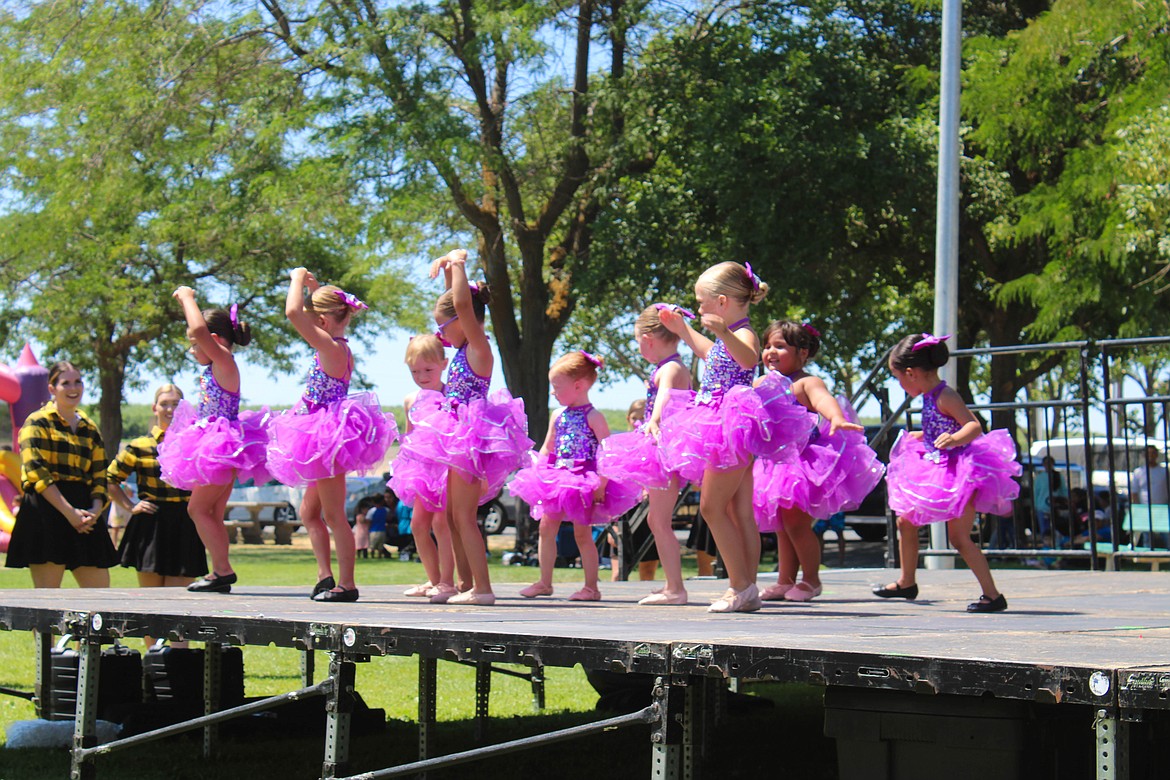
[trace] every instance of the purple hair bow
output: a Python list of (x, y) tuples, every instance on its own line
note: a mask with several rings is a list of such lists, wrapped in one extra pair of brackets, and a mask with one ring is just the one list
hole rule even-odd
[(816, 338), (821, 338), (821, 334), (814, 326), (809, 323), (803, 323), (802, 327), (811, 335)]
[(758, 276), (754, 272), (750, 264), (751, 263), (745, 263), (745, 267), (746, 273), (752, 285), (754, 291), (759, 292), (761, 281)]
[(679, 314), (685, 318), (692, 320), (696, 318), (696, 315), (691, 311), (685, 308), (675, 304), (661, 303), (657, 303), (653, 305), (658, 311), (669, 310)]
[(368, 309), (368, 306), (358, 298), (351, 294), (341, 290), (337, 290), (335, 295), (347, 306), (358, 311)]
[(238, 304), (232, 304), (229, 309), (229, 319), (234, 331), (239, 329), (238, 312)]
[(913, 345), (911, 351), (918, 351), (944, 342), (950, 339), (951, 335), (936, 336), (923, 332), (921, 340)]
[(579, 350), (580, 353), (591, 363), (598, 368), (602, 368), (603, 362), (599, 357), (584, 350)]

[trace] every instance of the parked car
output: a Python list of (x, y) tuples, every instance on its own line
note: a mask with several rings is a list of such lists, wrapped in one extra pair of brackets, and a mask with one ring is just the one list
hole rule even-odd
[(517, 500), (511, 495), (506, 484), (499, 494), (488, 502), (480, 506), (478, 512), (478, 520), (485, 534), (494, 535), (502, 533), (509, 525), (515, 525), (519, 509)]

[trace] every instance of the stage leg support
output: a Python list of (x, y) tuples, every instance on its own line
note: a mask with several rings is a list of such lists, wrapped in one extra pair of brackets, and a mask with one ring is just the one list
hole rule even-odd
[[(204, 714), (209, 715), (219, 711), (221, 702), (220, 697), (222, 682), (222, 643), (209, 641), (205, 643), (203, 673), (203, 700)], [(209, 759), (214, 757), (218, 751), (219, 733), (218, 724), (209, 724), (203, 727), (203, 757)]]
[(652, 780), (695, 780), (695, 751), (693, 741), (694, 735), (690, 717), (691, 711), (690, 701), (695, 692), (688, 686), (686, 676), (658, 677), (653, 693), (653, 699), (661, 714), (658, 724), (651, 734), (652, 748)]
[(35, 647), (36, 679), (34, 686), (34, 704), (36, 718), (45, 718), (47, 705), (51, 695), (52, 633), (38, 630), (33, 631)]
[[(432, 738), (435, 730), (437, 701), (437, 659), (419, 656), (418, 693), (418, 757), (420, 762), (430, 758), (432, 753)], [(418, 776), (425, 779), (425, 773)]]
[(476, 662), (475, 693), (475, 721), (474, 732), (477, 743), (482, 745), (486, 740), (490, 701), (492, 667), (490, 661), (480, 661)]
[(533, 695), (533, 700), (534, 708), (539, 711), (544, 710), (546, 701), (545, 690), (545, 667), (541, 664), (532, 667), (530, 677), (531, 684)]
[(1099, 709), (1094, 724), (1095, 742), (1096, 776), (1097, 780), (1129, 780), (1130, 775), (1129, 770), (1129, 724), (1121, 719), (1115, 710)]
[(94, 780), (96, 776), (96, 767), (92, 756), (81, 755), (78, 749), (94, 747), (97, 743), (97, 716), (101, 647), (100, 638), (86, 637), (79, 641), (79, 664), (73, 745), (70, 776), (71, 780)]
[(350, 746), (352, 714), (354, 707), (354, 695), (356, 672), (356, 664), (354, 658), (339, 652), (330, 653), (329, 677), (334, 681), (326, 700), (326, 726), (325, 759), (323, 764), (322, 777), (327, 780), (347, 774)]

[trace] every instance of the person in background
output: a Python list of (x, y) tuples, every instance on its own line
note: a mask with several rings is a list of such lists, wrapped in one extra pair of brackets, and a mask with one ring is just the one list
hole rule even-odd
[(1160, 464), (1161, 454), (1157, 447), (1150, 445), (1146, 449), (1146, 463), (1133, 471), (1130, 476), (1130, 495), (1134, 498), (1133, 503), (1148, 504), (1170, 504), (1170, 475), (1166, 466)]

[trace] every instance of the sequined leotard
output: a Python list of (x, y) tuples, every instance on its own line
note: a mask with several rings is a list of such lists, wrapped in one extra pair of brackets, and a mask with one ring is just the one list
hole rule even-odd
[[(718, 339), (709, 351), (706, 358), (707, 364), (701, 380), (700, 388), (695, 400), (699, 404), (709, 404), (717, 401), (732, 387), (745, 385), (750, 386), (753, 378), (753, 368), (744, 368), (730, 355), (722, 339)], [(745, 318), (732, 324), (729, 329), (733, 332), (749, 325), (749, 320)]]
[(938, 437), (944, 434), (954, 434), (963, 427), (959, 422), (939, 410), (937, 404), (938, 397), (947, 386), (945, 381), (941, 381), (938, 385), (922, 395), (923, 405), (922, 417), (923, 443), (926, 453), (925, 458), (937, 463), (943, 461), (948, 453), (957, 453), (962, 451), (967, 445), (951, 448), (945, 451), (936, 449), (933, 443)]
[(239, 418), (240, 393), (227, 391), (219, 385), (214, 376), (211, 364), (208, 364), (200, 377), (199, 386), (199, 400), (196, 414), (199, 419), (209, 419), (222, 418), (232, 422)]
[[(349, 386), (349, 379), (353, 369), (353, 361), (351, 352), (348, 357), (348, 368), (346, 378), (333, 377), (325, 372), (320, 363), (319, 354), (314, 355), (313, 364), (308, 373), (306, 381), (306, 387), (302, 397), (303, 405), (302, 413), (310, 413), (347, 397)], [(335, 338), (334, 341), (346, 342), (345, 338)]]
[(449, 366), (446, 386), (444, 392), (449, 407), (466, 404), (475, 399), (486, 397), (490, 386), (490, 377), (481, 377), (471, 369), (466, 356), (467, 347), (465, 343), (456, 353)]
[(589, 403), (581, 406), (567, 407), (559, 416), (554, 427), (554, 446), (551, 455), (555, 468), (584, 469), (594, 470), (598, 445), (597, 436), (588, 423), (588, 416), (594, 407)]
[(657, 377), (660, 370), (666, 365), (673, 362), (683, 364), (677, 352), (657, 363), (653, 374), (647, 388), (646, 405), (643, 421), (647, 421), (651, 420), (656, 403), (659, 386), (657, 381)]

